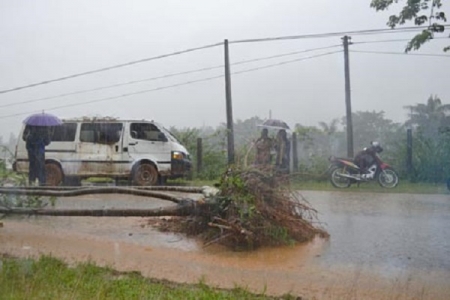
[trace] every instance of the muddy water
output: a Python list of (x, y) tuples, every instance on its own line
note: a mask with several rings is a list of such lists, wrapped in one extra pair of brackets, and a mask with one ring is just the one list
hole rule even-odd
[[(272, 294), (282, 294), (288, 292), (314, 299), (450, 299), (450, 293), (450, 200), (450, 196), (331, 193), (325, 192), (301, 192), (319, 212), (319, 217), (331, 235), (329, 240), (317, 239), (311, 243), (294, 247), (261, 250), (251, 253), (234, 253), (219, 247), (204, 248), (195, 241), (174, 234), (166, 235), (149, 228), (143, 218), (34, 217), (28, 218), (7, 218), (0, 230), (0, 252), (7, 252), (23, 256), (49, 253), (70, 261), (93, 260), (102, 265), (108, 265), (124, 271), (136, 270), (147, 276), (183, 282), (196, 282), (203, 277), (209, 284), (230, 288), (236, 284), (247, 286), (258, 293), (265, 289)], [(59, 207), (161, 207), (172, 203), (138, 197), (117, 195), (113, 196), (97, 195), (61, 199), (57, 202)]]

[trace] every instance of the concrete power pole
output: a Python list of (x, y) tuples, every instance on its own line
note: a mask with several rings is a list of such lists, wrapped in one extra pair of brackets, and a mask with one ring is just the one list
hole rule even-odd
[(233, 118), (232, 109), (231, 81), (230, 70), (229, 49), (228, 45), (228, 41), (226, 38), (224, 41), (225, 67), (225, 79), (226, 101), (227, 127), (227, 143), (228, 161), (228, 165), (232, 165), (235, 161), (234, 142)]
[(345, 94), (346, 112), (347, 146), (347, 157), (354, 157), (353, 132), (352, 116), (351, 101), (351, 95), (350, 78), (349, 55), (349, 46), (351, 37), (347, 36), (344, 36), (343, 39), (344, 52), (345, 74)]

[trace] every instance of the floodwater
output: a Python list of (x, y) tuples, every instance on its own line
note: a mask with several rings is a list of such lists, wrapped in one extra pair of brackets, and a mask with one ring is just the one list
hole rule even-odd
[[(44, 217), (9, 217), (3, 220), (4, 227), (0, 229), (0, 253), (9, 253), (21, 256), (51, 254), (71, 262), (91, 260), (101, 265), (108, 265), (122, 271), (139, 271), (145, 276), (181, 282), (197, 283), (202, 277), (208, 284), (231, 289), (235, 284), (247, 287), (253, 291), (279, 295), (289, 292), (310, 299), (450, 299), (450, 195), (414, 195), (303, 191), (302, 195), (319, 211), (319, 218), (330, 235), (328, 240), (317, 239), (310, 243), (293, 247), (262, 249), (255, 252), (232, 252), (218, 246), (203, 247), (196, 241), (180, 235), (160, 233), (147, 225), (146, 218)], [(58, 199), (57, 208), (102, 208), (115, 207), (151, 208), (173, 205), (167, 201), (124, 195), (94, 195)]]

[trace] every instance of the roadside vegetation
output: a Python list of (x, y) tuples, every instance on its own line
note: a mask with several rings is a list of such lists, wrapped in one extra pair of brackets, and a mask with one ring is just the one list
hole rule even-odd
[(128, 273), (120, 273), (109, 268), (98, 267), (91, 263), (83, 263), (70, 267), (64, 263), (52, 257), (43, 256), (37, 260), (0, 257), (0, 283), (1, 299), (100, 299), (215, 299), (219, 300), (224, 299), (298, 299), (289, 295), (277, 298), (264, 295), (264, 290), (259, 294), (254, 294), (244, 288), (237, 287), (231, 290), (226, 290), (209, 287), (200, 279), (198, 284), (189, 285), (145, 278), (136, 272)]
[[(405, 185), (404, 191), (408, 193), (409, 183), (421, 183), (414, 190), (419, 190), (423, 188), (426, 192), (432, 192), (434, 184), (444, 184), (450, 176), (450, 154), (448, 150), (450, 146), (450, 104), (444, 104), (438, 96), (432, 95), (425, 102), (405, 107), (405, 112), (408, 116), (406, 123), (396, 123), (385, 117), (384, 111), (357, 111), (352, 114), (355, 153), (370, 145), (370, 141), (380, 141), (384, 149), (381, 155), (386, 163), (391, 164), (401, 177), (400, 185)], [(330, 156), (347, 157), (345, 118), (335, 119), (328, 123), (322, 121), (316, 126), (306, 126), (299, 123), (292, 128), (298, 139), (297, 148), (299, 161), (294, 176), (295, 181), (306, 182), (323, 182), (326, 189), (328, 160)], [(200, 129), (196, 128), (171, 129), (190, 152), (193, 162), (194, 170), (191, 183), (200, 185), (204, 182), (217, 181), (227, 168), (226, 137), (226, 130), (224, 125), (217, 128), (208, 127)], [(253, 154), (252, 143), (259, 135), (261, 129), (256, 126), (264, 121), (256, 116), (246, 120), (237, 120), (234, 126), (237, 165), (250, 166), (253, 161)], [(407, 129), (412, 129), (412, 168), (408, 170), (407, 161)], [(197, 170), (197, 138), (202, 138), (203, 150), (203, 161), (201, 170)], [(364, 189), (371, 185), (362, 184), (360, 188)]]
[[(419, 187), (425, 189), (427, 193), (433, 190), (425, 184), (444, 184), (450, 176), (450, 154), (448, 150), (450, 146), (450, 104), (444, 104), (438, 96), (432, 95), (425, 102), (405, 107), (405, 114), (409, 116), (405, 123), (396, 123), (385, 117), (384, 111), (357, 111), (352, 114), (354, 139), (354, 153), (368, 146), (374, 140), (381, 142), (384, 150), (381, 154), (385, 162), (393, 166), (400, 176), (400, 185), (407, 183), (420, 183)], [(326, 189), (328, 160), (330, 156), (347, 157), (345, 118), (337, 118), (329, 122), (319, 122), (317, 126), (306, 126), (298, 123), (291, 127), (297, 136), (297, 149), (299, 161), (293, 177), (294, 181), (309, 182), (323, 182)], [(193, 172), (188, 180), (177, 180), (167, 182), (171, 184), (184, 184), (205, 185), (211, 182), (217, 182), (227, 168), (226, 126), (223, 124), (215, 128), (211, 127), (193, 128), (170, 128), (170, 130), (190, 152), (193, 165)], [(234, 125), (236, 160), (237, 165), (246, 167), (253, 163), (254, 155), (253, 142), (260, 136), (260, 128), (257, 126), (265, 121), (257, 116), (244, 120), (237, 120)], [(12, 134), (8, 143), (3, 143), (0, 160), (4, 167), (15, 146), (15, 138)], [(407, 129), (412, 129), (412, 168), (408, 170), (407, 163)], [(202, 139), (202, 160), (201, 169), (197, 168), (198, 139)], [(113, 183), (112, 179), (94, 178), (86, 180), (91, 183)], [(311, 188), (318, 185), (312, 184)], [(366, 188), (364, 183), (361, 188)], [(274, 135), (276, 131), (269, 134)]]

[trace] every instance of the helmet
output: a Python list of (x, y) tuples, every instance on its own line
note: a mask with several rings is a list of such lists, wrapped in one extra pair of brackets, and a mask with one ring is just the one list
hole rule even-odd
[(375, 152), (380, 153), (383, 151), (383, 148), (382, 148), (380, 143), (376, 141), (372, 141), (371, 143), (371, 147)]

